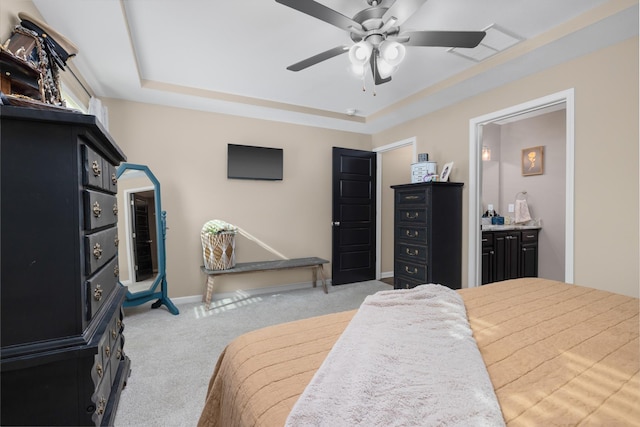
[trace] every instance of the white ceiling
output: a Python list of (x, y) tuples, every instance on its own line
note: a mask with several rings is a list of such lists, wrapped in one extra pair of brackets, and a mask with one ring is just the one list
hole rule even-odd
[[(341, 55), (299, 72), (287, 71), (287, 66), (334, 47), (352, 43), (346, 31), (270, 0), (32, 0), (47, 22), (79, 47), (79, 54), (71, 60), (98, 96), (217, 112), (366, 133), (374, 133), (569, 59), (638, 35), (638, 1), (601, 0), (429, 0), (401, 28), (417, 30), (482, 30), (493, 23), (523, 38), (522, 43), (479, 64), (447, 52), (447, 48), (407, 47), (407, 56), (390, 83), (374, 87), (369, 75), (364, 92), (361, 81), (349, 73), (347, 55)], [(324, 4), (349, 17), (368, 6), (365, 0), (320, 0)], [(348, 109), (356, 109), (355, 117), (347, 115)]]

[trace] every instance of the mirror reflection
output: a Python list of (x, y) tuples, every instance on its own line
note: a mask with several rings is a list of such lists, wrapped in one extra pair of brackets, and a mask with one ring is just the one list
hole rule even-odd
[(118, 182), (119, 198), (119, 204), (124, 207), (118, 211), (119, 233), (119, 256), (120, 282), (129, 288), (129, 292), (134, 293), (150, 289), (158, 275), (158, 260), (156, 216), (155, 205), (155, 190), (153, 184), (144, 172), (136, 170), (126, 170), (120, 177)]

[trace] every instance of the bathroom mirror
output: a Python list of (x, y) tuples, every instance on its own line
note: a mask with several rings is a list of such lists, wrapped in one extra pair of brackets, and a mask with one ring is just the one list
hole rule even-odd
[(152, 308), (157, 308), (164, 304), (173, 315), (178, 314), (179, 310), (168, 297), (165, 264), (166, 212), (161, 209), (161, 198), (160, 183), (146, 165), (123, 163), (117, 168), (118, 188), (118, 205), (123, 207), (118, 211), (118, 238), (119, 276), (120, 284), (128, 288), (124, 307), (136, 306), (152, 300), (158, 300), (152, 304)]

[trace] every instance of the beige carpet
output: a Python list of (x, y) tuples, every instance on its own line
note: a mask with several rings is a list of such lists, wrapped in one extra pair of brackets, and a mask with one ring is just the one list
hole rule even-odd
[(115, 420), (115, 426), (195, 426), (204, 404), (208, 383), (219, 354), (232, 339), (245, 332), (271, 325), (314, 316), (358, 308), (366, 296), (381, 290), (389, 290), (389, 285), (377, 280), (329, 287), (329, 293), (325, 295), (320, 287), (248, 297), (239, 293), (236, 297), (214, 302), (212, 310), (205, 310), (202, 303), (179, 304), (180, 315), (174, 317), (163, 307), (150, 310), (150, 303), (125, 310), (125, 351), (131, 359), (132, 373), (122, 394)]

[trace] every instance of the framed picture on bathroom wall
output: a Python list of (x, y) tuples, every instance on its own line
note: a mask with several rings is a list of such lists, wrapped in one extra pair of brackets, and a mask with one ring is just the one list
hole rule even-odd
[(538, 146), (522, 149), (521, 160), (521, 165), (522, 175), (525, 176), (540, 175), (544, 173), (544, 146)]

